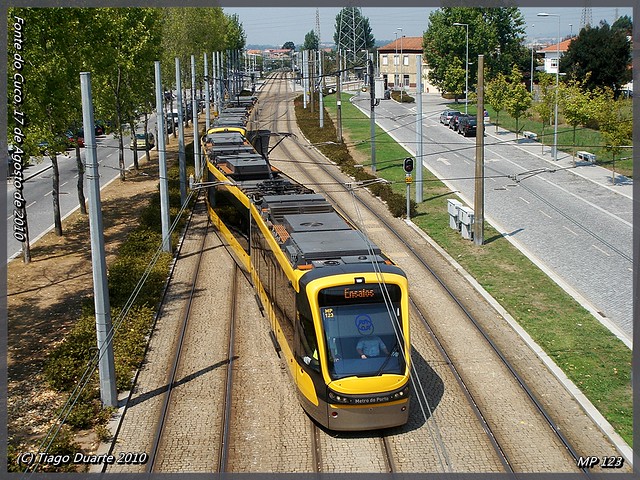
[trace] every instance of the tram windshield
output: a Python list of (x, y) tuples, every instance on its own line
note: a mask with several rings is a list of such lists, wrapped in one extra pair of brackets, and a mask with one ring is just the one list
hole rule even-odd
[(365, 284), (356, 286), (337, 287), (321, 290), (319, 297), (319, 302), (326, 344), (328, 348), (327, 355), (328, 367), (332, 380), (352, 376), (375, 376), (388, 373), (403, 374), (405, 367), (403, 355), (403, 342), (400, 309), (401, 289), (395, 285), (385, 285), (389, 301), (385, 303), (381, 288), (377, 285)]

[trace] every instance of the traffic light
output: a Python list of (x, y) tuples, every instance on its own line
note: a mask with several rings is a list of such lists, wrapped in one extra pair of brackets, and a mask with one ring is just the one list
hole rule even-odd
[(414, 159), (410, 157), (408, 157), (404, 159), (403, 169), (404, 168), (405, 173), (410, 173), (413, 171), (414, 165)]

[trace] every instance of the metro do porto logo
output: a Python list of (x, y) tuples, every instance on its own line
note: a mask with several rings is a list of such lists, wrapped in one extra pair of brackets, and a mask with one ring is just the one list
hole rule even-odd
[(355, 322), (356, 327), (361, 335), (370, 335), (373, 333), (374, 329), (373, 323), (369, 315), (361, 314), (356, 317)]

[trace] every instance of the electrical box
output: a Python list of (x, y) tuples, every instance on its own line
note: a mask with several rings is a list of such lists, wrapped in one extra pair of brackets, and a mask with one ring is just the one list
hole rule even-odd
[(472, 208), (466, 207), (461, 207), (459, 210), (460, 230), (461, 234), (464, 239), (473, 240), (473, 233), (474, 213)]
[(377, 77), (379, 78), (375, 78), (375, 99), (379, 100), (384, 99), (384, 79), (381, 77)]
[(450, 222), (450, 228), (456, 230), (460, 231), (460, 222), (458, 216), (459, 210), (462, 206), (462, 203), (455, 199), (448, 199), (447, 202), (448, 206), (448, 210)]

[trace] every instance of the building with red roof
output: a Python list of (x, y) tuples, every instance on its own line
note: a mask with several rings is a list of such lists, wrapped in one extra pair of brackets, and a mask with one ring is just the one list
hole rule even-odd
[(423, 43), (423, 37), (407, 37), (403, 36), (390, 43), (378, 48), (378, 63), (379, 71), (385, 82), (385, 88), (398, 89), (403, 88), (407, 90), (416, 88), (417, 66), (416, 61), (416, 55), (422, 55), (422, 75), (423, 91), (427, 92), (429, 88), (435, 90), (433, 86), (429, 84), (427, 78), (428, 68), (424, 60), (422, 41)]
[(544, 72), (554, 74), (558, 71), (559, 60), (565, 52), (566, 53), (573, 38), (569, 38), (557, 44), (552, 44), (536, 52), (539, 54), (544, 55)]

